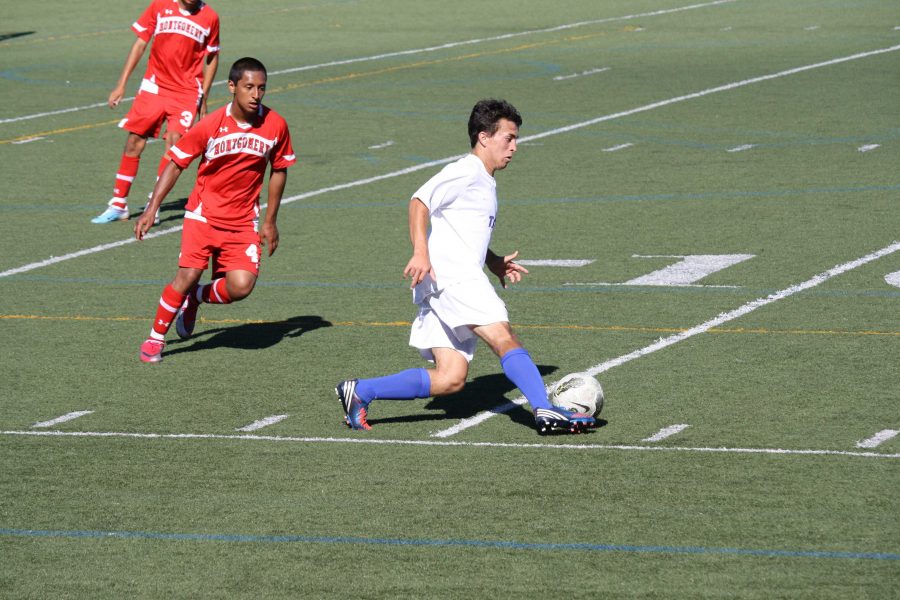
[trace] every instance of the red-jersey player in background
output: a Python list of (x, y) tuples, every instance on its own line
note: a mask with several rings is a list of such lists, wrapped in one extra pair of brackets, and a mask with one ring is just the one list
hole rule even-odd
[[(261, 245), (265, 242), (270, 257), (278, 246), (279, 236), (276, 220), (286, 181), (286, 169), (296, 162), (287, 124), (281, 116), (262, 104), (267, 78), (265, 67), (255, 58), (241, 58), (230, 69), (228, 87), (234, 98), (229, 104), (213, 112), (199, 122), (166, 153), (169, 161), (155, 186), (150, 201), (134, 227), (136, 238), (141, 240), (153, 224), (156, 211), (183, 171), (195, 158), (202, 157), (198, 167), (197, 180), (186, 207), (178, 270), (173, 281), (164, 288), (149, 337), (140, 347), (140, 359), (145, 362), (161, 361), (167, 331), (175, 320), (178, 336), (185, 339), (193, 333), (199, 303), (226, 304), (248, 297), (254, 287), (258, 276)], [(268, 202), (263, 223), (259, 226), (260, 192), (268, 163), (272, 165), (268, 188)], [(212, 260), (212, 282), (198, 286), (200, 277)]]
[[(128, 134), (114, 184), (113, 196), (104, 212), (92, 219), (92, 223), (107, 223), (129, 219), (127, 199), (139, 166), (139, 160), (149, 137), (159, 136), (163, 123), (166, 123), (166, 151), (190, 128), (198, 113), (201, 119), (207, 114), (207, 97), (217, 69), (219, 52), (219, 16), (201, 0), (154, 0), (131, 27), (137, 37), (128, 55), (120, 77), (108, 100), (110, 108), (118, 106), (124, 96), (127, 81), (139, 62), (148, 45), (152, 44), (147, 68), (131, 109), (119, 124)], [(158, 178), (168, 161), (164, 154), (157, 171)]]

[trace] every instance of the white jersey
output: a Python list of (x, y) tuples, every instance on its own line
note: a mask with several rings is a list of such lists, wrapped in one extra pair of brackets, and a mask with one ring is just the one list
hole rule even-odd
[(496, 181), (488, 172), (481, 159), (473, 154), (468, 155), (446, 166), (421, 187), (413, 196), (423, 202), (429, 210), (431, 230), (428, 239), (429, 256), (437, 281), (428, 276), (414, 289), (414, 302), (419, 303), (429, 295), (456, 283), (486, 278), (483, 268), (497, 213)]

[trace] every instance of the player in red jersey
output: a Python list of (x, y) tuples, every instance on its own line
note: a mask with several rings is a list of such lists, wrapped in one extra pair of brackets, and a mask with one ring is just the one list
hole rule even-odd
[[(200, 0), (153, 0), (132, 27), (137, 37), (128, 55), (120, 77), (108, 100), (110, 108), (118, 106), (124, 96), (127, 81), (141, 59), (148, 45), (152, 44), (147, 69), (131, 110), (119, 124), (128, 134), (115, 181), (113, 196), (104, 212), (92, 219), (92, 223), (108, 223), (129, 218), (127, 199), (139, 166), (139, 160), (149, 137), (159, 136), (163, 123), (166, 123), (166, 151), (189, 129), (198, 113), (201, 119), (206, 115), (208, 94), (217, 70), (219, 51), (219, 18), (212, 8)], [(161, 173), (169, 159), (165, 155), (159, 164), (157, 176)]]
[[(189, 197), (185, 216), (178, 270), (174, 279), (163, 291), (149, 338), (141, 346), (140, 359), (145, 362), (161, 361), (166, 334), (175, 320), (178, 336), (187, 339), (193, 332), (198, 307), (200, 303), (227, 304), (247, 297), (254, 288), (258, 275), (262, 243), (267, 246), (269, 257), (277, 249), (279, 238), (276, 219), (286, 181), (286, 169), (296, 162), (287, 124), (281, 116), (262, 104), (267, 78), (265, 67), (255, 58), (241, 58), (231, 67), (228, 84), (233, 99), (229, 104), (213, 112), (199, 122), (166, 153), (169, 161), (155, 186), (150, 201), (134, 227), (136, 238), (141, 241), (153, 224), (156, 211), (183, 171), (195, 158), (201, 157), (195, 186)], [(263, 223), (259, 226), (259, 197), (266, 169), (270, 163), (268, 202)], [(198, 286), (200, 277), (212, 260), (212, 282)]]

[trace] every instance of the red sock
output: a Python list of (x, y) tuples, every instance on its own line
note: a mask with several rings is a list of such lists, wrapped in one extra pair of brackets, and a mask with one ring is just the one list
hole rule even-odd
[(176, 315), (186, 296), (176, 291), (170, 284), (165, 287), (161, 296), (152, 328), (150, 337), (162, 341), (175, 319)]
[(223, 277), (213, 281), (209, 284), (200, 287), (200, 295), (203, 303), (222, 304), (230, 304), (232, 301), (226, 289), (226, 279)]
[(140, 157), (131, 157), (123, 154), (120, 163), (118, 171), (116, 175), (113, 194), (114, 198), (110, 204), (119, 208), (127, 208), (127, 198), (129, 194), (131, 186), (138, 171)]

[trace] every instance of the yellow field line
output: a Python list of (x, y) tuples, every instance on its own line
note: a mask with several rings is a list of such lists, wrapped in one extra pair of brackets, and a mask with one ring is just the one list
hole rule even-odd
[[(859, 336), (900, 336), (900, 331), (853, 330), (800, 329), (743, 328), (712, 328), (707, 333), (720, 334), (753, 334), (757, 335), (770, 334), (804, 335)], [(514, 329), (533, 330), (554, 330), (665, 334), (687, 331), (689, 328), (672, 328), (608, 325), (536, 324), (514, 324)], [(82, 315), (68, 316), (8, 314), (0, 316), (0, 320), (67, 321), (96, 321), (109, 322), (113, 321), (124, 322), (150, 321), (149, 316), (86, 316)], [(200, 318), (197, 322), (208, 325), (240, 325), (245, 324), (288, 325), (299, 325), (308, 322), (304, 320), (286, 320), (280, 321), (237, 319), (214, 319)], [(330, 326), (345, 327), (409, 327), (412, 323), (408, 321), (333, 321)]]
[(428, 66), (432, 66), (449, 62), (454, 62), (531, 49), (556, 43), (560, 43), (565, 40), (553, 40), (553, 41), (525, 44), (510, 48), (486, 52), (471, 53), (459, 56), (417, 62), (378, 69), (372, 71), (354, 72), (339, 76), (327, 77), (312, 81), (291, 84), (267, 90), (267, 93), (280, 92), (306, 87), (345, 81), (365, 77), (375, 76)]
[(0, 140), (0, 145), (13, 143), (34, 138), (51, 136), (76, 131), (90, 129), (117, 123), (123, 118), (118, 116), (118, 118), (108, 121), (65, 128), (57, 129), (49, 131), (22, 135), (17, 137), (5, 140)]
[[(559, 39), (520, 45), (514, 47), (485, 52), (471, 53), (459, 56), (423, 61), (368, 71), (354, 72), (339, 76), (326, 77), (311, 81), (296, 83), (268, 89), (267, 94), (278, 93), (311, 86), (332, 84), (367, 77), (375, 76), (450, 62), (455, 62), (532, 49), (540, 47), (568, 42), (575, 42), (606, 34), (602, 32), (593, 34), (574, 36), (568, 36)], [(121, 121), (121, 117), (113, 120), (35, 133), (24, 134), (10, 139), (0, 140), (0, 145), (9, 144), (38, 137), (45, 137), (105, 126)], [(223, 100), (208, 102), (210, 108), (227, 102)]]

